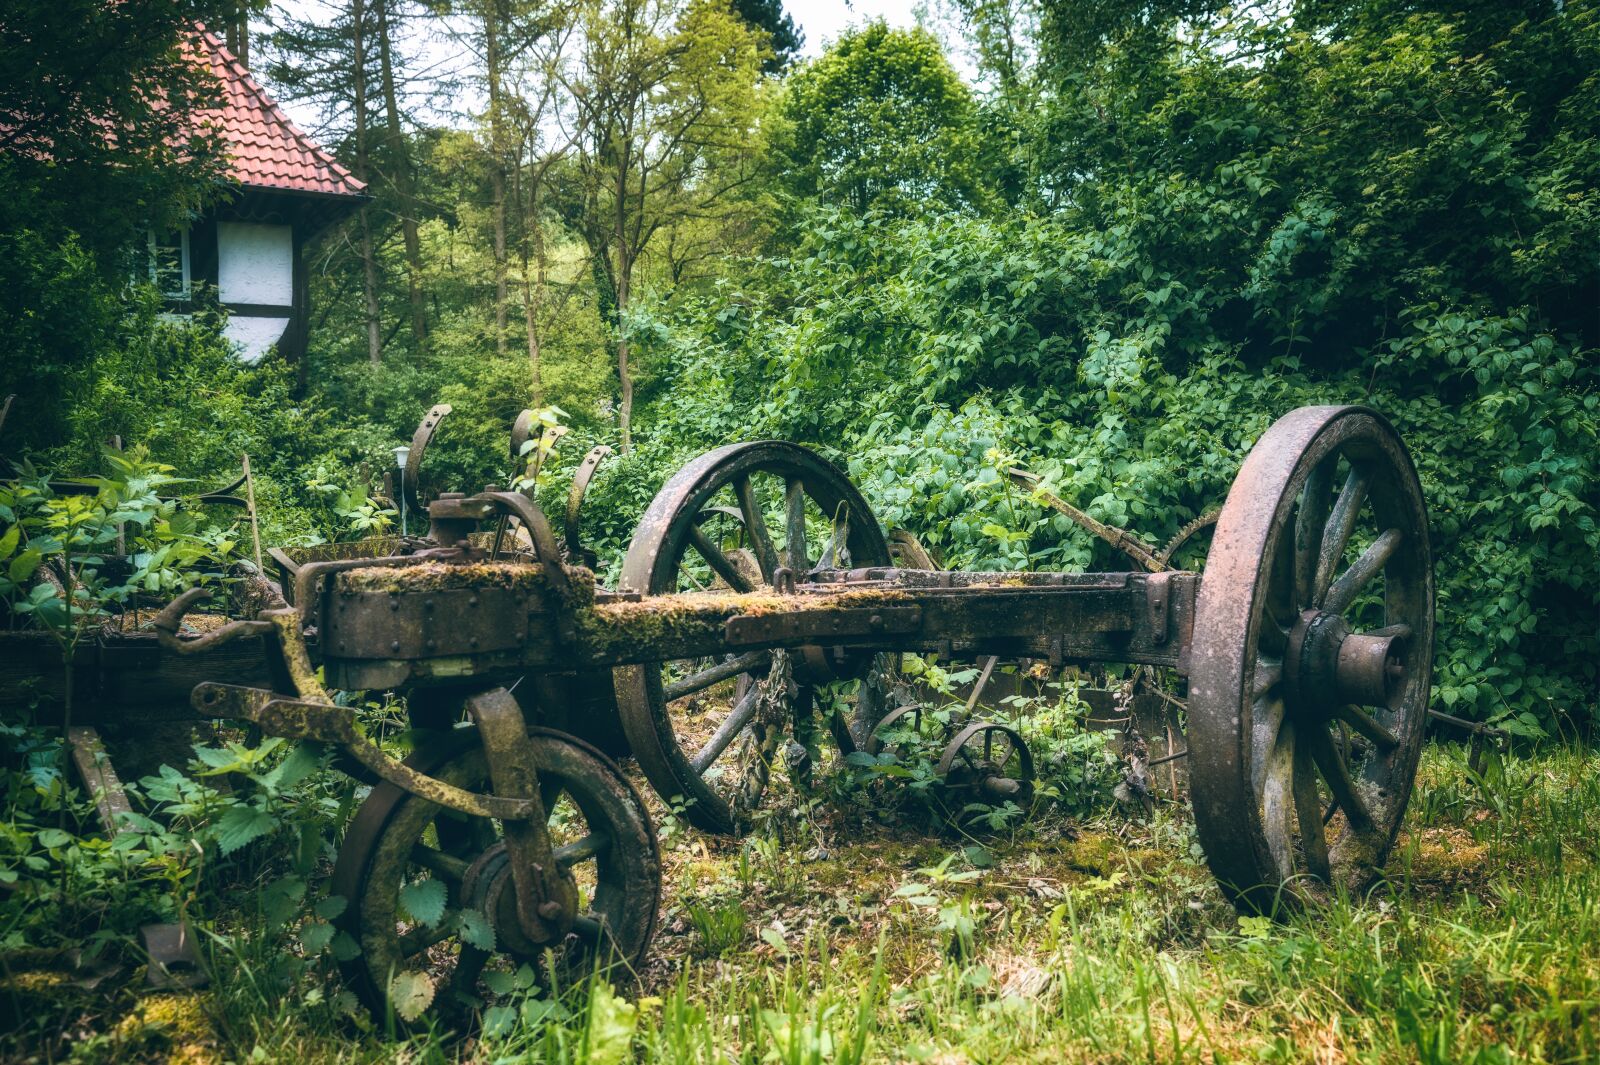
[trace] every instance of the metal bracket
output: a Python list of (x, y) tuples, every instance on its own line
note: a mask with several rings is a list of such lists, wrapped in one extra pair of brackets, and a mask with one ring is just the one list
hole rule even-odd
[(193, 989), (207, 984), (210, 978), (204, 967), (204, 960), (199, 952), (194, 931), (187, 924), (173, 923), (159, 923), (141, 926), (140, 936), (149, 961), (146, 978), (148, 986), (159, 989)]
[(206, 682), (196, 686), (191, 697), (192, 706), (208, 716), (250, 721), (269, 735), (334, 744), (343, 748), (354, 760), (381, 778), (418, 796), (454, 810), (475, 816), (521, 821), (542, 813), (535, 800), (474, 793), (421, 773), (388, 755), (357, 731), (353, 709), (315, 701), (299, 700), (259, 689)]
[(506, 689), (498, 688), (467, 699), (466, 708), (478, 727), (496, 796), (528, 804), (529, 817), (503, 825), (519, 930), (535, 945), (558, 941), (572, 926), (578, 910), (577, 884), (557, 866), (548, 833), (534, 757), (521, 707)]
[(1170, 587), (1172, 572), (1151, 573), (1146, 579), (1146, 607), (1152, 642), (1158, 645), (1166, 643), (1169, 635), (1169, 619), (1171, 600), (1171, 591)]

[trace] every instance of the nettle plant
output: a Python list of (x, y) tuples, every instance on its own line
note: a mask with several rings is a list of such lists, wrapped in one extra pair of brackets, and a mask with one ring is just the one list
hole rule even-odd
[(69, 483), (83, 491), (57, 491), (49, 477), (27, 464), (20, 468), (18, 480), (0, 487), (0, 594), (11, 627), (46, 632), (60, 648), (64, 669), (64, 716), (70, 724), (74, 657), (83, 640), (142, 596), (169, 596), (197, 583), (222, 579), (238, 545), (230, 528), (207, 527), (177, 500), (158, 495), (160, 489), (180, 483), (171, 466), (151, 461), (142, 448), (125, 452), (105, 451), (106, 474)]

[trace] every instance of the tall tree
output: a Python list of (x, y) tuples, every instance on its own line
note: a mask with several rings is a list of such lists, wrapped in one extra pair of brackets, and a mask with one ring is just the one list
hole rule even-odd
[(219, 23), (230, 6), (205, 0), (9, 0), (0, 7), (0, 333), (6, 348), (0, 360), (0, 396), (19, 395), (1, 445), (7, 453), (60, 441), (72, 397), (89, 384), (96, 360), (116, 345), (133, 249), (142, 247), (146, 227), (173, 227), (223, 190), (220, 141), (198, 124), (216, 89), (214, 80), (184, 45), (196, 22)]
[(735, 13), (751, 27), (766, 34), (771, 54), (763, 62), (763, 73), (775, 74), (785, 70), (798, 54), (806, 39), (783, 6), (782, 0), (733, 0), (731, 5)]
[(483, 0), (481, 14), (487, 96), (488, 163), (492, 194), (494, 283), (494, 334), (497, 354), (503, 357), (508, 351), (507, 320), (508, 271), (507, 266), (506, 218), (507, 153), (509, 141), (507, 105), (503, 84), (506, 13), (504, 0)]
[(897, 211), (982, 206), (990, 196), (977, 104), (970, 90), (948, 62), (938, 41), (922, 29), (899, 30), (878, 22), (843, 35), (824, 55), (789, 77), (780, 111), (785, 122), (778, 141), (788, 163), (788, 178), (796, 192), (864, 211), (872, 208)]
[[(353, 62), (351, 70), (355, 129), (355, 175), (365, 183), (370, 177), (370, 163), (368, 147), (368, 53), (367, 49), (368, 11), (365, 0), (351, 0)], [(369, 363), (375, 366), (382, 361), (382, 337), (381, 310), (378, 295), (378, 280), (369, 206), (365, 204), (359, 210), (360, 249), (363, 271), (363, 287)]]
[(402, 118), (393, 53), (393, 24), (390, 9), (395, 0), (371, 0), (376, 16), (375, 36), (378, 49), (380, 84), (384, 102), (386, 129), (384, 145), (392, 159), (392, 180), (397, 196), (407, 270), (408, 298), (413, 336), (419, 348), (426, 344), (428, 329), (422, 278), (423, 271), (419, 230), (415, 167), (409, 139)]
[(528, 49), (529, 61), (523, 64), (518, 86), (517, 129), (518, 158), (514, 173), (513, 200), (516, 206), (521, 286), (533, 408), (545, 406), (542, 360), (542, 317), (549, 290), (549, 251), (546, 235), (546, 197), (551, 171), (565, 159), (572, 146), (570, 137), (563, 135), (556, 117), (562, 101), (559, 73), (563, 52), (571, 36), (571, 23), (567, 21)]
[(579, 227), (595, 264), (598, 284), (612, 296), (619, 397), (618, 416), (622, 450), (631, 449), (634, 379), (627, 316), (636, 292), (636, 270), (660, 232), (687, 220), (712, 218), (727, 209), (735, 194), (755, 177), (759, 134), (757, 81), (761, 65), (770, 54), (758, 34), (717, 0), (586, 0), (579, 9), (579, 52), (565, 68), (564, 83), (573, 105), (575, 158), (583, 191)]

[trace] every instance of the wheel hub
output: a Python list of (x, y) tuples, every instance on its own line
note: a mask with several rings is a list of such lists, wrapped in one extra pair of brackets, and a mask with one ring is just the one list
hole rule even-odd
[(470, 864), (463, 878), (461, 892), (464, 904), (483, 914), (491, 922), (499, 948), (513, 954), (531, 957), (537, 955), (542, 948), (560, 940), (571, 930), (575, 915), (558, 901), (547, 898), (539, 903), (538, 910), (542, 925), (538, 939), (529, 935), (518, 916), (516, 893), (509, 853), (502, 839), (486, 850)]
[(1405, 680), (1405, 637), (1396, 635), (1354, 633), (1340, 615), (1318, 610), (1305, 610), (1290, 633), (1285, 658), (1285, 680), (1289, 706), (1326, 714), (1351, 703), (1360, 706), (1389, 706)]

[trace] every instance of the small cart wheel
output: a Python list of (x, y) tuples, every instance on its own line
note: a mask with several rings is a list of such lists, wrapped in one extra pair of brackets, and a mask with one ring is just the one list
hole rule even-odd
[[(1020, 733), (1006, 725), (994, 722), (974, 722), (961, 729), (945, 747), (936, 771), (945, 788), (955, 795), (969, 795), (969, 801), (995, 806), (1011, 801), (1024, 809), (1032, 802), (1035, 779), (1033, 757)], [(965, 812), (964, 808), (957, 811), (958, 817)]]
[[(863, 497), (840, 469), (804, 447), (780, 441), (762, 441), (717, 448), (688, 464), (668, 481), (647, 509), (630, 544), (621, 573), (622, 587), (653, 597), (700, 590), (773, 591), (787, 575), (802, 583), (813, 568), (888, 566), (890, 558), (884, 535)], [(836, 673), (865, 670), (871, 655), (849, 656), (841, 661), (819, 648), (796, 651), (756, 651), (714, 662), (651, 662), (615, 670), (617, 700), (624, 730), (645, 777), (664, 800), (684, 803), (684, 817), (702, 830), (725, 835), (745, 831), (782, 746), (784, 727), (809, 731), (813, 685)], [(704, 710), (703, 692), (738, 676), (734, 706), (715, 723)], [(835, 727), (834, 738), (848, 743), (848, 730)]]
[[(909, 703), (896, 708), (879, 721), (864, 744), (865, 752), (875, 757), (887, 750), (903, 763), (910, 760), (918, 743), (944, 743), (950, 733), (949, 726), (941, 722), (920, 703)], [(904, 735), (904, 742), (889, 742)]]
[[(374, 788), (352, 821), (337, 860), (330, 890), (347, 901), (339, 924), (361, 947), (360, 955), (340, 963), (347, 982), (379, 1018), (391, 1007), (391, 992), (404, 993), (444, 1023), (463, 1028), (526, 963), (553, 983), (584, 977), (595, 965), (638, 967), (653, 936), (659, 902), (660, 868), (656, 837), (642, 800), (614, 764), (588, 745), (550, 729), (528, 729), (558, 866), (576, 881), (585, 910), (564, 942), (535, 947), (520, 940), (509, 890), (509, 857), (497, 822), (451, 811), (387, 782)], [(412, 768), (478, 793), (491, 790), (487, 761), (473, 729), (460, 729), (447, 741), (408, 760)], [(557, 974), (543, 970), (547, 959), (560, 967)], [(437, 881), (444, 890), (420, 885)]]
[(1243, 910), (1283, 913), (1334, 888), (1359, 892), (1377, 879), (1397, 833), (1414, 780), (1429, 700), (1434, 624), (1432, 564), (1423, 497), (1414, 467), (1397, 433), (1380, 414), (1363, 407), (1308, 407), (1276, 421), (1250, 452), (1223, 507), (1198, 594), (1189, 665), (1190, 773), (1198, 835), (1212, 870), (1227, 895)]

